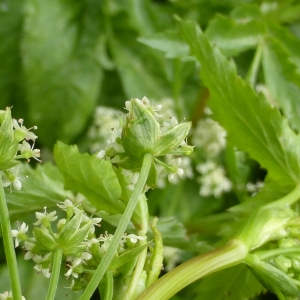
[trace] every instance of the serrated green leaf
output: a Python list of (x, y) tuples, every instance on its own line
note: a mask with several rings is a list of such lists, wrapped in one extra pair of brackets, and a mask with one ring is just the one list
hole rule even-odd
[(76, 146), (68, 146), (60, 142), (55, 145), (54, 152), (54, 157), (59, 169), (65, 178), (65, 188), (75, 190), (81, 193), (99, 210), (103, 210), (114, 214), (123, 212), (125, 208), (125, 204), (120, 200), (121, 190), (117, 177), (113, 169), (111, 162), (103, 159), (99, 159), (86, 153), (84, 154), (80, 154)]
[[(83, 12), (91, 10), (91, 7), (81, 7), (81, 5), (90, 5), (86, 2), (82, 3), (74, 1), (46, 1), (31, 0), (26, 1), (24, 17), (24, 29), (22, 41), (23, 65), (26, 83), (28, 108), (31, 122), (39, 127), (39, 139), (50, 148), (57, 139), (69, 142), (82, 131), (88, 118), (93, 112), (99, 91), (102, 74), (100, 62), (102, 55), (97, 46), (101, 49), (101, 36), (96, 34), (100, 29), (97, 1), (93, 2), (95, 4), (93, 13), (89, 17), (81, 16)], [(85, 25), (81, 18), (91, 23)]]
[(249, 49), (254, 48), (261, 40), (265, 32), (263, 25), (259, 21), (246, 19), (239, 21), (227, 18), (220, 16), (216, 16), (210, 23), (205, 33), (209, 39), (212, 44), (216, 44), (222, 51), (225, 55), (230, 56), (234, 56), (239, 54)]
[(22, 189), (18, 191), (14, 190), (11, 194), (8, 187), (5, 190), (11, 220), (15, 220), (25, 216), (33, 212), (40, 210), (44, 207), (51, 208), (56, 207), (56, 203), (63, 201), (68, 198), (71, 199), (74, 197), (71, 192), (64, 190), (63, 183), (63, 178), (57, 167), (50, 163), (39, 165), (34, 170), (28, 163), (19, 164), (19, 175), (18, 179), (22, 182)]
[(262, 167), (268, 170), (268, 179), (277, 181), (290, 182), (298, 184), (300, 180), (299, 160), (300, 154), (300, 138), (292, 130), (288, 125), (286, 120), (281, 117), (277, 109), (272, 107), (262, 94), (257, 95), (250, 86), (245, 83), (236, 73), (236, 69), (233, 61), (228, 61), (217, 49), (213, 49), (197, 25), (191, 22), (180, 22), (180, 28), (182, 36), (190, 46), (190, 50), (197, 58), (201, 64), (201, 76), (205, 85), (209, 88), (211, 95), (209, 104), (213, 111), (216, 118), (227, 131), (229, 141), (240, 149), (249, 153), (252, 158), (259, 162)]
[[(263, 49), (263, 55), (262, 59), (265, 79), (268, 88), (272, 97), (280, 106), (287, 117), (292, 127), (299, 132), (300, 130), (300, 75), (296, 72), (296, 68), (289, 59), (288, 54), (281, 45), (281, 44), (273, 39), (269, 38), (264, 40)], [(296, 84), (298, 81), (299, 85)]]
[(200, 284), (197, 286), (196, 290), (197, 296), (193, 299), (198, 300), (212, 300), (210, 299), (219, 300), (239, 300), (243, 299), (246, 300), (251, 299), (265, 291), (262, 286), (247, 268), (245, 265), (239, 265), (218, 272), (208, 276), (201, 280)]

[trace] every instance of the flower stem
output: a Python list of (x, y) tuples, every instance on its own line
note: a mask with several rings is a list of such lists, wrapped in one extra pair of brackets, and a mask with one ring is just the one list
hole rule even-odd
[(18, 271), (16, 258), (14, 246), (11, 231), (11, 227), (7, 205), (5, 196), (3, 188), (2, 180), (0, 178), (0, 218), (4, 245), (6, 260), (10, 276), (10, 280), (13, 297), (13, 299), (17, 300), (21, 300), (22, 296), (20, 281)]
[(115, 254), (118, 247), (120, 241), (129, 223), (137, 203), (144, 188), (147, 180), (152, 161), (152, 154), (145, 154), (143, 161), (143, 163), (139, 177), (134, 190), (129, 201), (124, 213), (117, 228), (113, 238), (111, 242), (107, 251), (103, 257), (94, 275), (81, 296), (79, 300), (89, 300), (95, 290), (103, 277), (109, 266)]
[(51, 275), (49, 287), (47, 295), (46, 300), (54, 300), (59, 278), (61, 265), (62, 259), (62, 249), (58, 249), (60, 248), (56, 249), (54, 253), (54, 257), (53, 262)]
[(191, 283), (209, 274), (240, 263), (246, 257), (248, 250), (245, 244), (237, 240), (232, 240), (230, 243), (214, 251), (196, 257), (182, 264), (163, 276), (148, 288), (145, 292), (141, 294), (138, 300), (165, 300), (169, 299), (179, 291)]

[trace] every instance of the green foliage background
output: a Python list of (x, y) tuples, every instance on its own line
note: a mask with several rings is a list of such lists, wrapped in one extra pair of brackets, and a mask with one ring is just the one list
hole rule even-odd
[[(158, 101), (166, 97), (173, 98), (178, 117), (196, 122), (203, 116), (203, 109), (207, 102), (214, 112), (214, 116), (227, 131), (229, 143), (222, 159), (235, 186), (234, 192), (218, 199), (204, 199), (199, 196), (197, 183), (193, 180), (187, 180), (150, 193), (148, 202), (151, 215), (159, 215), (165, 244), (183, 249), (182, 261), (213, 248), (235, 233), (240, 223), (240, 214), (248, 215), (256, 205), (279, 198), (291, 189), (299, 180), (299, 154), (300, 106), (300, 3), (296, 1), (188, 0), (161, 1), (139, 0), (84, 0), (0, 0), (0, 107), (13, 106), (13, 117), (25, 119), (27, 127), (38, 125), (38, 147), (42, 149), (42, 159), (52, 160), (53, 146), (58, 140), (68, 144), (77, 142), (81, 151), (87, 151), (85, 135), (97, 104), (122, 109), (125, 101), (133, 97), (141, 98), (145, 96)], [(110, 213), (122, 212), (123, 208), (114, 196), (122, 192), (109, 166), (98, 166), (96, 159), (78, 153), (76, 147), (65, 150), (61, 144), (56, 149), (56, 156), (61, 174), (50, 162), (33, 170), (27, 165), (21, 173), (35, 179), (26, 184), (23, 178), (23, 190), (7, 195), (12, 220), (18, 219), (44, 207), (55, 207), (56, 202), (74, 197), (71, 191), (64, 191), (62, 172), (67, 182), (66, 187), (82, 193), (95, 205), (104, 205)], [(262, 294), (263, 289), (246, 268), (239, 266), (211, 276), (187, 288), (173, 299), (267, 299), (272, 296)], [(253, 179), (263, 179), (265, 175), (256, 162), (268, 171), (265, 188), (257, 197), (250, 199), (237, 187)], [(256, 81), (266, 85), (275, 104), (271, 107), (265, 96), (258, 96), (241, 80), (235, 81), (236, 72), (252, 86)], [(179, 16), (183, 20), (196, 21), (204, 31), (204, 37), (199, 38), (193, 24), (179, 27), (173, 15)], [(251, 77), (251, 63), (255, 55), (261, 55), (262, 64), (257, 70), (255, 79)], [(84, 168), (92, 165), (94, 182), (89, 182), (85, 177)], [(106, 169), (105, 179), (96, 178), (99, 167)], [(100, 191), (95, 179), (110, 181)], [(103, 215), (110, 225), (115, 225), (118, 219)], [(245, 152), (242, 160), (234, 150), (234, 146)], [(70, 166), (66, 163), (72, 155), (72, 162), (81, 161)], [(26, 294), (31, 295), (36, 291), (34, 285)], [(7, 274), (3, 263), (0, 276)], [(211, 50), (208, 42), (220, 50)], [(212, 95), (207, 101), (207, 87)], [(229, 276), (233, 281), (224, 284)], [(230, 212), (225, 210), (238, 204)], [(73, 294), (67, 299), (78, 299)], [(197, 77), (201, 69), (201, 80)]]

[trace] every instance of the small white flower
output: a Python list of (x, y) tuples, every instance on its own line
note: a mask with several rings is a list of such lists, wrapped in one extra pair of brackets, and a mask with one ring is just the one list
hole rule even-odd
[(56, 205), (60, 208), (65, 211), (67, 211), (68, 208), (72, 208), (74, 210), (75, 214), (81, 211), (78, 207), (78, 203), (76, 206), (71, 200), (67, 199), (63, 202), (60, 202)]
[(12, 233), (13, 238), (15, 238), (14, 243), (15, 241), (15, 247), (18, 247), (19, 246), (19, 242), (23, 240), (18, 238), (20, 237), (18, 236), (23, 235), (25, 235), (28, 230), (28, 225), (27, 225), (23, 222), (19, 228), (17, 229), (19, 230), (13, 230), (11, 231)]
[(12, 186), (17, 190), (21, 190), (22, 186), (22, 184), (18, 177), (19, 171), (19, 166), (16, 166), (4, 172), (1, 172), (1, 175), (4, 188), (9, 186), (12, 187)]
[(138, 236), (134, 234), (126, 234), (126, 232), (123, 236), (123, 240), (126, 241), (126, 239), (130, 239), (131, 242), (135, 244), (135, 242), (136, 244), (138, 240), (144, 240), (148, 237), (144, 236), (145, 237)]
[(58, 217), (56, 215), (56, 211), (54, 211), (48, 214), (46, 210), (46, 207), (44, 207), (44, 212), (42, 213), (38, 212), (34, 213), (36, 214), (36, 219), (37, 217), (38, 221), (34, 223), (33, 224), (37, 226), (38, 225), (42, 224), (43, 223), (43, 219), (48, 219), (51, 223), (51, 221), (55, 221)]
[(12, 120), (13, 126), (16, 130), (20, 130), (26, 133), (25, 139), (28, 140), (32, 140), (34, 141), (38, 138), (34, 133), (29, 130), (33, 129), (36, 130), (37, 128), (37, 126), (34, 126), (28, 129), (24, 126), (23, 125), (24, 120), (23, 119), (19, 119), (18, 121), (15, 119)]
[(46, 278), (50, 278), (51, 274), (49, 270), (49, 268), (44, 269), (42, 266), (43, 265), (38, 264), (34, 266), (34, 269), (37, 270), (37, 271), (42, 273)]
[(251, 196), (253, 196), (257, 194), (263, 187), (264, 186), (264, 182), (259, 181), (255, 183), (256, 184), (250, 182), (246, 184), (246, 189), (250, 194), (251, 192)]
[[(30, 159), (28, 158), (33, 158), (39, 162), (41, 162), (41, 160), (37, 158), (41, 157), (40, 156), (40, 150), (38, 149), (34, 149), (34, 147), (35, 143), (33, 142), (32, 146), (26, 141), (25, 140), (22, 142), (23, 143), (18, 145), (18, 151), (20, 151), (21, 155), (19, 155), (19, 158), (25, 158), (28, 160)], [(18, 156), (17, 157), (18, 159)]]
[(170, 172), (168, 175), (168, 180), (173, 183), (177, 183), (179, 178), (183, 177), (184, 171), (182, 168), (180, 168), (182, 160), (181, 157), (177, 158), (173, 158), (172, 155), (167, 155), (167, 164), (172, 166), (173, 168), (174, 166), (174, 172)]

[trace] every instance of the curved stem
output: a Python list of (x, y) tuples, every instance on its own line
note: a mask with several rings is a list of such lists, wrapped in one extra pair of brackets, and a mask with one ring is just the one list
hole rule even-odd
[(62, 249), (56, 249), (54, 253), (54, 257), (53, 262), (51, 275), (50, 282), (47, 295), (46, 298), (46, 300), (54, 300), (57, 287), (59, 279), (61, 265), (62, 257)]
[(11, 231), (11, 227), (7, 205), (1, 178), (0, 181), (0, 218), (4, 245), (6, 260), (10, 276), (10, 280), (13, 297), (13, 299), (17, 300), (21, 300), (22, 296), (21, 288), (16, 258), (14, 246)]
[(241, 263), (249, 251), (246, 246), (241, 242), (237, 240), (234, 240), (223, 247), (211, 252), (196, 257), (182, 264), (163, 276), (148, 288), (145, 292), (141, 294), (138, 300), (165, 300), (169, 299), (179, 291), (188, 285), (204, 276), (223, 269)]
[(152, 159), (152, 154), (145, 154), (143, 161), (143, 163), (139, 177), (134, 190), (129, 201), (124, 213), (117, 228), (113, 238), (111, 242), (107, 251), (103, 257), (94, 275), (79, 300), (86, 300), (90, 299), (90, 298), (100, 282), (108, 268), (115, 254), (118, 247), (120, 241), (129, 223), (134, 210), (146, 183), (151, 165)]

